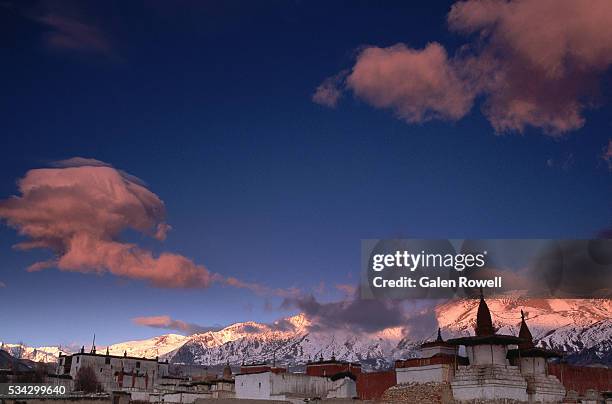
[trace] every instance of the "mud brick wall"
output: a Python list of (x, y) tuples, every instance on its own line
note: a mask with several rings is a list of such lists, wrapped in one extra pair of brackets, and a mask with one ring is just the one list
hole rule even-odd
[(586, 390), (593, 389), (600, 392), (605, 391), (612, 391), (612, 369), (592, 367), (576, 366), (565, 364), (548, 364), (549, 374), (555, 375), (563, 384), (568, 391), (572, 390), (576, 391), (581, 395), (585, 394)]

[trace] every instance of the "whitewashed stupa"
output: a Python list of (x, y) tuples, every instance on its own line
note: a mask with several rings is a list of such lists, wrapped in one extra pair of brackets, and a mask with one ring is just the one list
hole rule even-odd
[(517, 349), (509, 350), (508, 355), (511, 364), (519, 366), (520, 371), (527, 381), (527, 391), (530, 403), (559, 403), (564, 399), (566, 392), (564, 387), (558, 379), (553, 375), (548, 374), (547, 359), (561, 356), (557, 352), (541, 348), (535, 346), (532, 335), (526, 323), (523, 311), (521, 309), (521, 323), (519, 336), (522, 340)]
[(521, 402), (528, 402), (527, 383), (518, 366), (511, 365), (507, 358), (510, 345), (518, 346), (522, 339), (514, 336), (497, 334), (492, 322), (490, 311), (481, 292), (474, 336), (465, 337), (449, 340), (449, 343), (466, 347), (469, 365), (457, 367), (454, 379), (451, 383), (453, 397), (460, 402), (467, 402), (493, 400), (513, 400)]

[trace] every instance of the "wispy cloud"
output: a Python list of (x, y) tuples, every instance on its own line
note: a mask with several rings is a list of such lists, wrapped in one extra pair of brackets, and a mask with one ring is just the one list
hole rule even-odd
[(241, 289), (245, 289), (261, 296), (273, 296), (282, 297), (282, 298), (299, 296), (302, 292), (300, 289), (294, 287), (286, 288), (276, 288), (255, 282), (248, 282), (240, 280), (234, 277), (228, 277), (220, 281), (225, 285)]
[(173, 319), (167, 315), (162, 315), (160, 316), (146, 316), (133, 318), (132, 321), (138, 325), (162, 329), (175, 330), (189, 335), (211, 331), (216, 331), (222, 328), (218, 326), (204, 326)]
[(23, 2), (7, 0), (0, 7), (4, 8), (38, 24), (43, 28), (42, 41), (47, 48), (56, 51), (95, 54), (102, 55), (106, 57), (117, 58), (116, 52), (107, 34), (86, 12), (86, 3), (81, 2), (41, 0), (36, 2)]
[(347, 71), (343, 71), (335, 75), (324, 80), (316, 89), (312, 97), (312, 101), (318, 104), (332, 108), (336, 106), (342, 96), (342, 87), (345, 78), (348, 72)]
[[(214, 331), (219, 331), (227, 327), (219, 325), (213, 326), (205, 326), (174, 319), (167, 315), (162, 315), (158, 316), (146, 316), (133, 318), (132, 323), (139, 325), (154, 328), (172, 330), (189, 335)], [(294, 330), (295, 326), (289, 319), (283, 318), (270, 323), (244, 323), (239, 325), (241, 326), (233, 331), (248, 334), (257, 334), (268, 331), (277, 331), (281, 332)]]
[(553, 158), (546, 159), (546, 165), (550, 168), (559, 168), (564, 171), (569, 171), (575, 162), (574, 153), (568, 153), (561, 157), (557, 159)]
[(104, 33), (97, 27), (77, 20), (73, 18), (56, 14), (48, 14), (35, 19), (49, 29), (44, 35), (44, 40), (47, 46), (51, 49), (83, 52), (103, 54), (109, 56), (113, 54), (113, 49), (110, 42)]
[(344, 81), (325, 80), (321, 86), (321, 104), (335, 106), (343, 91), (351, 91), (359, 98), (377, 108), (390, 108), (400, 118), (410, 123), (423, 122), (432, 119), (457, 120), (468, 114), (478, 96), (483, 98), (482, 111), (497, 132), (522, 131), (529, 126), (541, 129), (546, 134), (555, 136), (583, 127), (585, 120), (583, 111), (596, 105), (599, 81), (612, 64), (612, 3), (607, 0), (526, 0), (522, 1), (490, 0), (484, 1), (469, 0), (454, 3), (448, 16), (449, 27), (454, 32), (467, 35), (469, 40), (454, 56), (449, 57), (443, 45), (433, 42), (421, 49), (414, 49), (402, 44), (384, 48), (369, 45), (361, 50), (351, 71)]

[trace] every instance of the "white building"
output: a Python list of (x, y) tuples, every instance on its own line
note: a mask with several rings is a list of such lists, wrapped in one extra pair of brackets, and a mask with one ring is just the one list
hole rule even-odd
[(508, 356), (511, 362), (519, 367), (521, 373), (527, 381), (527, 391), (530, 403), (559, 403), (564, 399), (566, 392), (565, 388), (557, 378), (553, 375), (548, 374), (548, 369), (547, 358), (557, 357), (561, 356), (553, 351), (535, 347), (532, 335), (525, 321), (525, 316), (521, 309), (521, 323), (519, 336), (523, 341), (518, 345), (518, 349), (509, 351)]
[(422, 383), (435, 382), (439, 383), (452, 381), (454, 374), (455, 368), (458, 364), (462, 364), (465, 358), (458, 356), (458, 347), (442, 340), (441, 331), (439, 328), (437, 340), (424, 343), (420, 347), (418, 357), (405, 360), (396, 361), (395, 366), (397, 384)]
[(125, 352), (123, 356), (110, 355), (107, 348), (106, 354), (98, 354), (94, 346), (90, 352), (85, 352), (84, 347), (78, 353), (71, 355), (60, 354), (57, 367), (57, 375), (70, 375), (74, 381), (79, 370), (85, 367), (90, 367), (94, 372), (103, 390), (109, 392), (115, 390), (127, 389), (148, 390), (152, 389), (160, 380), (168, 375), (168, 362), (161, 362), (157, 359), (130, 357)]
[(522, 341), (519, 337), (495, 334), (489, 309), (481, 293), (476, 322), (475, 336), (458, 338), (448, 342), (466, 347), (469, 365), (465, 366), (458, 366), (454, 379), (451, 384), (454, 400), (469, 402), (476, 400), (512, 400), (524, 402), (528, 402), (527, 382), (517, 366), (511, 365), (507, 358), (509, 345), (517, 345)]
[(299, 373), (274, 373), (270, 371), (257, 373), (239, 374), (235, 376), (235, 390), (236, 398), (241, 399), (285, 400), (301, 402), (305, 399), (322, 398), (352, 398), (357, 396), (356, 386), (354, 378), (345, 373), (339, 377), (327, 377), (311, 376)]

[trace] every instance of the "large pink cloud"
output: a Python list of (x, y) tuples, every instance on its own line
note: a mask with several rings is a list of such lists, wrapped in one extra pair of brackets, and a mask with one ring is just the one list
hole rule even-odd
[(480, 1), (471, 0), (454, 4), (447, 18), (451, 29), (468, 34), (475, 33), (484, 41), (482, 46), (473, 45), (473, 53), (462, 62), (463, 73), (471, 78), (477, 90), (487, 97), (482, 110), (497, 131), (523, 131), (526, 126), (541, 128), (547, 133), (554, 135), (580, 128), (585, 122), (583, 114), (585, 109), (595, 105), (598, 92), (598, 78), (612, 65), (612, 2), (605, 0), (531, 0), (510, 1), (494, 0)]
[(439, 43), (431, 43), (421, 50), (411, 49), (402, 44), (386, 48), (370, 47), (363, 50), (359, 55), (351, 73), (347, 79), (347, 86), (359, 97), (378, 108), (392, 108), (398, 116), (409, 122), (420, 122), (435, 118), (456, 120), (464, 116), (472, 106), (473, 96), (466, 88), (448, 61), (445, 49)]
[(34, 263), (27, 270), (34, 271), (55, 267), (63, 271), (100, 274), (109, 273), (124, 278), (144, 281), (154, 286), (166, 288), (205, 288), (214, 283), (225, 286), (248, 290), (258, 295), (267, 296), (293, 297), (301, 294), (297, 288), (277, 288), (256, 282), (249, 282), (233, 277), (225, 277), (179, 254), (164, 252), (158, 255), (133, 243), (122, 241), (120, 236), (127, 230), (132, 230), (160, 241), (164, 240), (170, 227), (165, 221), (165, 206), (161, 199), (147, 188), (141, 180), (104, 162), (98, 160), (76, 157), (51, 164), (54, 168), (32, 169), (18, 183), (19, 195), (0, 201), (0, 217), (27, 239), (14, 247), (21, 250), (40, 248), (52, 250), (56, 256), (52, 259)]
[(134, 244), (120, 241), (120, 234), (126, 230), (130, 229), (163, 241), (169, 228), (165, 221), (165, 207), (159, 197), (150, 191), (137, 179), (95, 160), (70, 160), (59, 164), (57, 168), (38, 169), (30, 170), (18, 183), (19, 195), (0, 201), (0, 217), (27, 239), (15, 246), (19, 249), (46, 248), (55, 252), (55, 258), (48, 261), (38, 262), (30, 266), (31, 271), (52, 267), (65, 271), (104, 273), (108, 272), (121, 277), (145, 281), (159, 287), (208, 287), (212, 282), (222, 279), (220, 275), (209, 272), (206, 268), (179, 254), (166, 253), (156, 256), (151, 252)]
[(448, 16), (449, 26), (454, 30), (467, 33), (475, 32), (489, 37), (489, 45), (510, 52), (509, 56), (519, 57), (522, 62), (552, 78), (565, 76), (571, 69), (588, 70), (604, 70), (612, 63), (612, 3), (607, 0), (517, 0), (513, 1), (499, 0), (470, 0), (454, 4)]
[(448, 57), (443, 47), (435, 42), (422, 49), (412, 49), (401, 44), (386, 48), (367, 47), (359, 54), (344, 87), (340, 83), (338, 89), (349, 89), (357, 96), (377, 108), (391, 108), (401, 118), (409, 122), (422, 122), (432, 118), (456, 120), (468, 114), (475, 97), (482, 96), (482, 111), (497, 132), (524, 131), (526, 127), (536, 127), (552, 137), (579, 128), (585, 124), (584, 111), (598, 105), (599, 81), (612, 65), (612, 2), (607, 0), (468, 0), (455, 3), (449, 12), (448, 21), (451, 31), (467, 35), (468, 41), (453, 57)]

